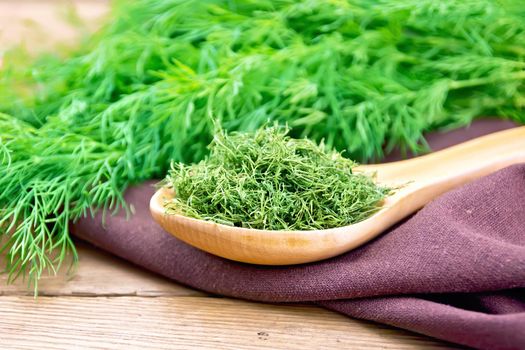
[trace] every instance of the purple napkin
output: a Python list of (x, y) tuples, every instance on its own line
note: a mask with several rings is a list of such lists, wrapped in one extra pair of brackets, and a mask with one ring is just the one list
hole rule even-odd
[(81, 220), (71, 227), (77, 236), (136, 264), (184, 284), (210, 292), (239, 298), (269, 302), (311, 302), (350, 316), (384, 323), (460, 344), (487, 349), (525, 349), (525, 163), (507, 168), (484, 178), (447, 193), (429, 204), (415, 215), (364, 246), (340, 256), (320, 262), (295, 266), (273, 267), (252, 265), (234, 262), (205, 253), (178, 240), (161, 229), (151, 218), (148, 207), (150, 197), (155, 192), (151, 182), (129, 189), (126, 194), (127, 201), (134, 206), (136, 213), (127, 221), (123, 213), (106, 219), (105, 226), (101, 222), (101, 215)]

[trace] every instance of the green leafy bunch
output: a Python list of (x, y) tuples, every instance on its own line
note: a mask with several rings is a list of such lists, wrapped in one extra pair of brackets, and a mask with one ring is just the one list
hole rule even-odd
[(324, 229), (345, 226), (361, 221), (376, 211), (390, 189), (376, 185), (369, 175), (352, 173), (354, 162), (307, 139), (294, 139), (287, 136), (289, 130), (275, 126), (263, 128), (254, 133), (217, 133), (209, 147), (210, 155), (204, 160), (194, 165), (174, 164), (165, 182), (175, 193), (174, 198), (165, 203), (167, 212), (239, 227), (273, 230), (305, 230)]
[(35, 282), (45, 269), (58, 267), (67, 252), (73, 249), (68, 223), (103, 207), (115, 209), (123, 205), (122, 193), (128, 185), (166, 174), (171, 159), (187, 163), (201, 160), (207, 153), (206, 145), (211, 141), (215, 121), (227, 130), (253, 131), (269, 120), (288, 124), (294, 137), (308, 136), (361, 161), (378, 160), (394, 147), (418, 152), (425, 151), (424, 131), (467, 125), (476, 115), (495, 114), (524, 123), (525, 85), (525, 11), (520, 0), (332, 0), (256, 0), (138, 0), (116, 2), (110, 22), (74, 51), (62, 57), (49, 53), (32, 60), (13, 51), (5, 55), (0, 76), (0, 224), (10, 274), (28, 273)]

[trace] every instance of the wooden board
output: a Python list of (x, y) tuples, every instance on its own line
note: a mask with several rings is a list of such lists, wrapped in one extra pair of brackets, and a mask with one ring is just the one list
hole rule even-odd
[[(42, 51), (51, 46), (55, 46), (61, 43), (73, 43), (89, 31), (97, 28), (103, 18), (108, 12), (108, 1), (102, 0), (77, 0), (73, 1), (63, 0), (0, 0), (0, 59), (3, 51), (13, 44), (21, 44), (31, 52), (37, 52)], [(75, 11), (82, 20), (83, 25), (73, 25), (67, 22), (74, 16)]]
[(29, 297), (0, 297), (0, 341), (3, 347), (7, 344), (18, 349), (33, 349), (39, 347), (64, 349), (73, 346), (81, 348), (127, 349), (134, 348), (177, 349), (201, 348), (218, 349), (331, 349), (337, 348), (360, 349), (373, 349), (378, 348), (401, 349), (440, 348), (438, 344), (416, 336), (371, 324), (349, 320), (344, 317), (318, 308), (302, 306), (273, 306), (219, 298), (199, 297), (58, 297), (43, 297), (35, 301)]
[[(122, 260), (104, 253), (82, 242), (77, 242), (77, 248), (79, 255), (79, 263), (73, 271), (64, 270), (57, 276), (44, 276), (39, 283), (39, 296), (142, 296), (146, 297), (173, 296), (203, 296), (207, 294), (180, 285), (141, 269), (132, 267), (132, 265)], [(27, 283), (22, 280), (18, 280), (13, 284), (7, 285), (7, 275), (0, 275), (0, 296), (34, 296), (33, 289), (28, 289)]]
[(260, 348), (315, 349), (332, 349), (336, 347), (356, 349), (400, 349), (449, 348), (447, 344), (416, 334), (369, 322), (352, 319), (317, 307), (305, 305), (271, 305), (217, 297), (185, 287), (132, 265), (83, 243), (78, 243), (80, 264), (75, 274), (68, 275), (65, 271), (55, 277), (45, 277), (40, 284), (41, 295), (35, 299), (23, 281), (18, 281), (12, 286), (0, 285), (0, 342), (2, 348), (31, 349), (39, 347), (58, 349), (67, 349), (72, 347), (117, 349), (126, 348), (158, 348), (183, 349), (193, 347), (216, 349), (256, 349)]
[[(96, 249), (81, 242), (78, 246), (80, 265), (74, 273), (63, 271), (57, 276), (43, 278), (40, 283), (40, 295), (36, 300), (23, 281), (7, 286), (5, 276), (0, 275), (0, 348), (5, 349), (69, 349), (73, 348), (138, 349), (150, 348), (163, 349), (205, 348), (210, 349), (403, 349), (451, 348), (448, 344), (423, 336), (390, 327), (349, 318), (314, 306), (288, 305), (270, 305), (216, 297), (191, 289), (155, 275)], [(24, 42), (35, 52), (58, 42), (73, 42), (80, 35), (59, 19), (65, 8), (58, 5), (62, 1), (42, 0), (0, 0), (0, 43), (0, 52), (12, 44)], [(107, 2), (100, 0), (83, 0), (72, 2), (82, 17), (87, 19), (88, 27), (96, 27), (97, 20), (107, 12)]]

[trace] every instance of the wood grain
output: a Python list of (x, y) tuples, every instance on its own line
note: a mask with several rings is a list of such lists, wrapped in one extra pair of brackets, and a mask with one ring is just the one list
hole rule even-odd
[(132, 297), (100, 297), (96, 298), (64, 297), (57, 298), (43, 297), (37, 300), (27, 297), (1, 297), (0, 302), (0, 342), (21, 349), (33, 349), (37, 343), (42, 348), (67, 349), (73, 344), (78, 348), (135, 349), (143, 348), (172, 349), (204, 348), (209, 349), (324, 349), (342, 348), (363, 349), (378, 348), (401, 349), (442, 348), (442, 345), (426, 339), (372, 324), (348, 319), (342, 316), (317, 308), (305, 306), (276, 306), (223, 299), (192, 297), (183, 298), (175, 297), (142, 298)]
[[(15, 44), (24, 46), (31, 52), (39, 52), (59, 44), (70, 44), (79, 40), (86, 31), (91, 31), (98, 27), (101, 20), (108, 11), (108, 1), (76, 0), (72, 1), (30, 0), (21, 1), (15, 0), (7, 1), (0, 1), (0, 53)], [(76, 11), (85, 25), (77, 28), (69, 23), (66, 19), (71, 10)]]
[(214, 297), (180, 285), (106, 254), (85, 243), (78, 243), (80, 264), (75, 275), (68, 275), (64, 269), (55, 277), (45, 277), (41, 284), (41, 295), (36, 299), (21, 281), (9, 286), (0, 283), (0, 342), (2, 349), (31, 349), (39, 347), (54, 349), (85, 348), (117, 349), (122, 348), (158, 348), (185, 349), (191, 347), (218, 349), (247, 349), (262, 348), (313, 349), (338, 347), (357, 349), (400, 349), (449, 348), (447, 344), (416, 334), (369, 322), (351, 319), (335, 313), (312, 306), (272, 305)]
[[(39, 296), (194, 296), (207, 294), (180, 285), (162, 277), (149, 272), (87, 245), (79, 241), (76, 245), (79, 255), (79, 263), (75, 269), (70, 271), (66, 268), (61, 269), (58, 275), (46, 275), (39, 281)], [(29, 296), (33, 295), (33, 290), (28, 288), (27, 284), (22, 280), (17, 280), (14, 284), (6, 285), (7, 275), (0, 275), (0, 296), (24, 295)], [(0, 257), (0, 267), (5, 265)]]
[(447, 344), (422, 336), (378, 324), (352, 319), (312, 306), (271, 305), (213, 297), (162, 278), (100, 251), (86, 243), (77, 243), (80, 260), (79, 268), (73, 276), (63, 269), (57, 277), (45, 277), (40, 286), (41, 295), (36, 299), (31, 296), (32, 292), (20, 281), (10, 287), (0, 283), (0, 343), (3, 349), (31, 349), (39, 347), (53, 349), (88, 348), (118, 349), (124, 347), (134, 349), (139, 347), (182, 349), (193, 347), (215, 349), (280, 349), (326, 349), (336, 347), (358, 349), (400, 349), (449, 348)]
[[(416, 349), (449, 348), (448, 344), (420, 335), (369, 322), (350, 319), (335, 313), (311, 306), (268, 305), (216, 297), (185, 287), (125, 262), (84, 243), (78, 243), (80, 263), (74, 274), (62, 269), (57, 276), (44, 277), (39, 285), (40, 296), (35, 300), (23, 281), (18, 281), (13, 285), (5, 286), (6, 276), (0, 274), (0, 349), (90, 349), (187, 349), (191, 348), (220, 349), (328, 349), (338, 348), (359, 349)], [(61, 20), (65, 1), (53, 0), (0, 0), (0, 52), (14, 44), (26, 43), (35, 52), (60, 43), (71, 43), (79, 38), (79, 32)], [(72, 0), (73, 4), (90, 29), (96, 28), (98, 20), (107, 12), (107, 0)]]

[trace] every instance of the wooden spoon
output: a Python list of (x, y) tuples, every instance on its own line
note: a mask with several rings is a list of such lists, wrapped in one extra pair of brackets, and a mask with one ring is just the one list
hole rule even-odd
[(383, 164), (359, 166), (356, 171), (368, 173), (376, 173), (378, 183), (393, 186), (403, 186), (387, 198), (379, 211), (364, 221), (348, 226), (322, 230), (300, 231), (273, 231), (233, 227), (178, 215), (166, 215), (163, 202), (172, 197), (173, 193), (168, 189), (162, 188), (151, 198), (150, 209), (154, 219), (168, 232), (185, 242), (203, 250), (222, 257), (237, 261), (256, 264), (274, 265), (298, 264), (321, 260), (341, 254), (359, 246), (380, 234), (396, 223), (422, 207), (437, 196), (458, 186), (513, 164), (525, 162), (525, 127), (519, 127), (475, 139), (444, 150), (409, 160)]

